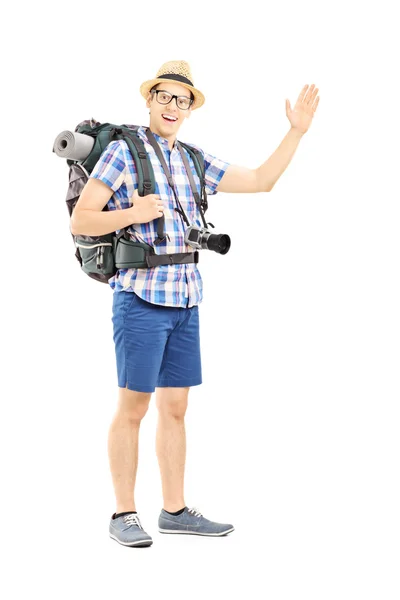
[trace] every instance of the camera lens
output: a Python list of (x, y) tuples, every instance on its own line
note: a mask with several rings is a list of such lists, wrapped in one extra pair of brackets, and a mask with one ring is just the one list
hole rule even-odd
[(210, 234), (207, 240), (207, 246), (209, 250), (212, 250), (223, 255), (227, 253), (229, 249), (231, 244), (229, 235), (224, 234)]

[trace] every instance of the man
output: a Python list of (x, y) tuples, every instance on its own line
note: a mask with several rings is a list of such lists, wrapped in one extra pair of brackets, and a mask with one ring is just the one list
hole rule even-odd
[[(144, 530), (136, 510), (134, 493), (138, 456), (138, 439), (140, 424), (147, 411), (152, 394), (156, 389), (156, 404), (159, 412), (156, 439), (156, 447), (162, 483), (163, 505), (158, 522), (160, 532), (221, 536), (234, 530), (234, 525), (209, 521), (196, 509), (186, 507), (183, 488), (186, 445), (184, 418), (187, 407), (190, 387), (202, 383), (198, 307), (202, 300), (202, 281), (196, 262), (161, 265), (145, 269), (121, 269), (108, 281), (113, 290), (113, 322), (119, 392), (119, 404), (110, 428), (108, 445), (110, 465), (116, 497), (116, 512), (112, 515), (109, 527), (109, 536), (126, 546), (149, 546), (153, 540)], [(203, 227), (181, 154), (185, 151), (196, 183), (200, 183), (188, 152), (176, 143), (178, 130), (192, 112), (204, 103), (204, 95), (194, 86), (189, 64), (184, 61), (171, 61), (162, 65), (155, 78), (143, 83), (140, 90), (150, 111), (149, 134), (143, 126), (138, 131), (153, 165), (158, 193), (139, 197), (137, 191), (137, 176), (134, 163), (126, 142), (119, 140), (109, 143), (95, 166), (73, 212), (71, 230), (73, 234), (101, 235), (130, 226), (131, 239), (153, 245), (156, 254), (193, 252), (193, 248), (185, 242), (184, 236), (187, 226), (177, 211), (177, 197), (191, 224)], [(269, 192), (288, 165), (303, 134), (308, 130), (319, 101), (315, 87), (305, 85), (293, 110), (286, 99), (286, 113), (292, 127), (278, 148), (266, 162), (254, 170), (230, 164), (200, 150), (204, 156), (206, 192), (211, 195), (219, 191), (248, 193)], [(149, 139), (152, 132), (174, 181), (170, 186), (162, 163)], [(156, 245), (158, 220), (164, 216), (166, 238)], [(107, 203), (110, 211), (101, 211)]]

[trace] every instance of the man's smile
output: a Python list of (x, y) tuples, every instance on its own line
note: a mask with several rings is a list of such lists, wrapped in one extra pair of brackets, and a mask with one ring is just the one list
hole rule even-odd
[(165, 121), (169, 122), (173, 122), (177, 121), (177, 117), (174, 116), (167, 113), (163, 113), (162, 116), (164, 120)]

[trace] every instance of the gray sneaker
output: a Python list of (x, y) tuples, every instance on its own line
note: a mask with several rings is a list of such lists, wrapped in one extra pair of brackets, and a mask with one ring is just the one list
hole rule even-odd
[(153, 542), (152, 538), (144, 531), (139, 519), (138, 515), (133, 513), (115, 518), (114, 517), (116, 513), (114, 513), (111, 518), (109, 529), (109, 533), (110, 537), (125, 546), (150, 546)]
[(180, 514), (175, 516), (170, 514), (163, 509), (161, 511), (158, 522), (159, 530), (162, 533), (169, 533), (192, 534), (208, 536), (222, 536), (234, 530), (233, 524), (223, 524), (211, 521), (205, 518), (198, 509), (185, 507), (184, 511)]

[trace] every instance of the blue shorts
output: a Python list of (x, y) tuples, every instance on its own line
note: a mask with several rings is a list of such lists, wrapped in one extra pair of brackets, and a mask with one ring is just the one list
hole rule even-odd
[(156, 387), (191, 387), (202, 383), (198, 305), (188, 308), (162, 306), (147, 302), (133, 292), (113, 292), (113, 336), (115, 347), (118, 382), (119, 387), (142, 392), (154, 392)]

